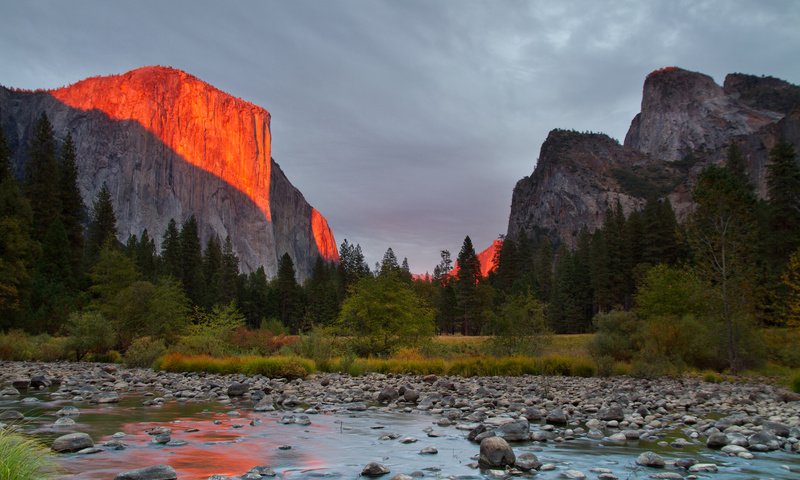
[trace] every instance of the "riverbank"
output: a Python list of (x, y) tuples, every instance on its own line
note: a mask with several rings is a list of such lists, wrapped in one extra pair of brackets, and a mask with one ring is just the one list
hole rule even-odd
[(432, 415), (436, 428), (456, 429), (476, 442), (496, 434), (512, 442), (565, 442), (594, 440), (610, 444), (643, 441), (666, 443), (665, 448), (685, 449), (690, 444), (702, 449), (714, 449), (739, 458), (768, 455), (771, 450), (800, 451), (800, 397), (779, 386), (751, 381), (708, 383), (693, 377), (646, 380), (627, 377), (591, 378), (551, 376), (475, 377), (368, 374), (359, 377), (337, 374), (314, 374), (300, 380), (273, 379), (258, 375), (155, 372), (149, 369), (134, 369), (112, 364), (1, 362), (0, 367), (0, 398), (21, 400), (33, 392), (74, 405), (113, 404), (129, 396), (141, 396), (147, 408), (174, 403), (211, 402), (234, 409), (245, 415), (268, 412), (283, 416), (341, 412), (363, 412), (374, 408), (386, 412)]

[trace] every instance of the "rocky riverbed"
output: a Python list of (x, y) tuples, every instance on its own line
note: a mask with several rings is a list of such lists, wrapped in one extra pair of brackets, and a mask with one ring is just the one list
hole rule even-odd
[[(718, 478), (789, 478), (798, 476), (800, 461), (800, 398), (780, 387), (762, 383), (708, 383), (692, 378), (648, 380), (627, 378), (509, 377), (472, 378), (373, 374), (357, 377), (323, 373), (300, 380), (271, 379), (259, 376), (166, 373), (104, 364), (1, 362), (0, 367), (0, 423), (30, 425), (71, 465), (79, 468), (82, 457), (124, 450), (136, 437), (144, 445), (178, 449), (195, 440), (191, 431), (203, 429), (180, 424), (181, 435), (175, 435), (167, 422), (142, 424), (140, 437), (105, 434), (102, 440), (80, 431), (80, 413), (102, 406), (124, 410), (133, 402), (144, 411), (184, 405), (216, 405), (226, 413), (210, 423), (229, 430), (256, 429), (262, 421), (275, 431), (279, 428), (331, 427), (349, 414), (355, 427), (363, 426), (362, 463), (355, 474), (344, 467), (333, 476), (381, 475), (401, 479), (412, 475), (448, 479), (448, 462), (427, 470), (411, 470), (391, 454), (410, 448), (421, 458), (435, 458), (442, 447), (469, 454), (458, 467), (457, 479), (464, 477), (464, 467), (476, 478), (535, 474), (539, 478), (696, 478), (706, 476)], [(118, 472), (117, 479), (165, 479), (178, 477), (172, 467), (144, 463)], [(276, 476), (306, 478), (268, 465), (242, 466), (236, 477), (217, 475), (215, 479), (231, 478), (254, 479)], [(612, 464), (595, 451), (587, 460), (571, 462), (585, 449), (601, 447), (615, 458)], [(285, 442), (274, 446), (290, 451), (298, 439), (282, 433)], [(406, 432), (400, 427), (402, 414), (413, 419)], [(287, 431), (300, 437), (311, 430)], [(382, 425), (366, 426), (370, 421), (381, 418)], [(770, 465), (766, 470), (758, 470), (759, 461)], [(743, 472), (752, 464), (757, 474)], [(146, 461), (148, 455), (135, 457), (137, 462)], [(249, 452), (244, 442), (236, 447)], [(47, 408), (32, 408), (42, 402)]]

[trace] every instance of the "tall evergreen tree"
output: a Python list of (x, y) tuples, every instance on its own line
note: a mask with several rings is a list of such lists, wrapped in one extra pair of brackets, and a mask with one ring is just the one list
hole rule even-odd
[(43, 113), (34, 128), (33, 135), (28, 150), (28, 158), (26, 164), (26, 176), (25, 191), (33, 212), (33, 235), (35, 240), (42, 241), (50, 225), (60, 218), (61, 210), (58, 175), (59, 171), (56, 155), (56, 148), (53, 130), (47, 116)]
[(694, 199), (697, 206), (690, 219), (689, 228), (689, 239), (693, 249), (698, 275), (713, 286), (720, 306), (720, 320), (725, 333), (725, 346), (730, 369), (735, 372), (742, 367), (742, 345), (754, 332), (749, 325), (753, 308), (751, 283), (754, 276), (754, 265), (755, 223), (754, 212), (756, 201), (752, 192), (730, 169), (711, 166), (703, 171), (694, 192)]
[(154, 239), (150, 237), (148, 230), (144, 229), (138, 244), (135, 256), (135, 261), (144, 279), (155, 283), (157, 275), (157, 260), (156, 249)]
[(380, 266), (379, 275), (387, 275), (398, 274), (400, 270), (400, 266), (397, 258), (392, 248), (390, 246), (385, 253), (382, 259)]
[(476, 324), (479, 319), (477, 310), (479, 302), (477, 286), (481, 279), (481, 266), (469, 236), (466, 235), (457, 259), (458, 271), (456, 277), (455, 291), (458, 303), (461, 331), (465, 335), (475, 334), (480, 331), (480, 325)]
[(338, 315), (340, 306), (338, 296), (338, 286), (337, 282), (338, 272), (336, 266), (325, 262), (321, 257), (317, 257), (311, 276), (304, 286), (307, 300), (306, 319), (308, 324), (323, 324), (327, 325), (332, 323)]
[(238, 298), (239, 294), (238, 282), (239, 270), (239, 260), (234, 252), (230, 236), (226, 236), (222, 250), (222, 258), (220, 274), (220, 299), (221, 303), (226, 305)]
[(22, 325), (21, 319), (29, 297), (32, 278), (30, 273), (39, 250), (37, 243), (31, 238), (32, 214), (30, 204), (22, 194), (12, 171), (10, 160), (10, 154), (2, 127), (0, 127), (0, 330)]
[(180, 279), (184, 287), (187, 296), (194, 305), (203, 305), (203, 297), (204, 283), (202, 263), (202, 253), (198, 225), (194, 215), (191, 215), (183, 224), (179, 235), (180, 239), (180, 264), (181, 274)]
[(744, 185), (751, 189), (752, 188), (747, 171), (747, 166), (746, 161), (738, 145), (732, 142), (728, 148), (726, 162), (726, 166), (734, 177)]
[(296, 276), (293, 261), (287, 252), (279, 260), (277, 276), (275, 280), (275, 288), (279, 304), (279, 318), (284, 325), (293, 333), (299, 332), (302, 327), (301, 323), (302, 317), (302, 293), (296, 280)]
[(204, 293), (204, 306), (209, 309), (215, 305), (220, 304), (222, 297), (222, 285), (221, 281), (222, 265), (222, 249), (219, 241), (216, 235), (211, 235), (207, 241), (203, 257), (203, 263)]
[(113, 248), (117, 243), (117, 231), (116, 218), (110, 193), (105, 182), (98, 193), (93, 205), (90, 223), (88, 228), (87, 247), (87, 253), (90, 263), (93, 263), (103, 246), (107, 244)]
[(770, 162), (767, 167), (767, 185), (769, 201), (770, 230), (769, 234), (770, 244), (774, 264), (781, 268), (786, 262), (789, 257), (800, 245), (800, 167), (797, 162), (795, 151), (791, 144), (780, 142), (770, 152)]
[(269, 300), (270, 289), (268, 283), (266, 274), (262, 266), (255, 270), (248, 275), (242, 294), (242, 299), (240, 307), (247, 320), (247, 323), (250, 328), (258, 328), (262, 320), (267, 318), (271, 314), (277, 314), (269, 304)]
[(166, 275), (171, 276), (177, 280), (182, 279), (181, 256), (181, 245), (180, 232), (174, 219), (170, 219), (162, 239), (160, 268), (161, 266), (161, 275)]
[(78, 174), (75, 149), (71, 134), (68, 134), (61, 149), (61, 159), (59, 167), (59, 193), (61, 208), (61, 218), (67, 234), (71, 256), (72, 271), (75, 276), (82, 275), (82, 267), (84, 251), (84, 233), (83, 228), (85, 212), (85, 207), (77, 183)]

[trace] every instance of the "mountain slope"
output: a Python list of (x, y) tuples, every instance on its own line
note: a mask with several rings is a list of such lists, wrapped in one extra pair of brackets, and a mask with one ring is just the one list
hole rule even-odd
[(558, 130), (552, 130), (543, 145), (533, 174), (520, 180), (514, 189), (507, 233), (512, 239), (521, 231), (532, 237), (544, 231), (572, 247), (582, 227), (592, 231), (602, 224), (606, 210), (618, 201), (626, 213), (641, 207), (648, 197), (669, 198), (679, 218), (685, 218), (692, 206), (691, 191), (700, 172), (706, 165), (724, 162), (728, 146), (733, 142), (740, 146), (748, 163), (748, 173), (759, 195), (766, 197), (766, 168), (769, 150), (779, 141), (787, 141), (800, 148), (800, 87), (778, 79), (740, 74), (729, 74), (721, 87), (706, 75), (669, 66), (651, 73), (644, 82), (641, 112), (633, 119), (623, 145), (605, 135)]
[(78, 155), (79, 185), (84, 201), (88, 206), (105, 181), (111, 191), (118, 218), (120, 240), (146, 229), (159, 240), (170, 218), (180, 222), (193, 214), (198, 219), (202, 241), (215, 234), (221, 238), (230, 235), (244, 271), (251, 271), (262, 265), (270, 275), (276, 274), (278, 258), (285, 252), (291, 254), (301, 279), (309, 274), (318, 255), (329, 260), (339, 259), (335, 241), (324, 217), (309, 205), (271, 157), (270, 114), (265, 109), (229, 95), (182, 71), (165, 67), (143, 67), (121, 75), (90, 78), (60, 89), (34, 92), (0, 89), (0, 121), (14, 150), (18, 171), (22, 171), (25, 149), (33, 124), (42, 112), (47, 114), (59, 139), (72, 133)]

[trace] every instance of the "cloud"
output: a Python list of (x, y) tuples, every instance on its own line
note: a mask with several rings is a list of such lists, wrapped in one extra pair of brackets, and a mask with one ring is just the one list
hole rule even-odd
[(649, 71), (669, 64), (709, 73), (719, 81), (731, 71), (770, 74), (800, 83), (800, 64), (792, 61), (800, 47), (800, 5), (793, 1), (574, 1), (570, 2), (488, 1), (391, 1), (337, 0), (253, 1), (228, 4), (207, 1), (79, 2), (17, 2), (4, 6), (4, 28), (0, 30), (0, 62), (4, 67), (1, 84), (29, 88), (61, 86), (91, 75), (118, 73), (146, 64), (165, 64), (181, 68), (224, 90), (269, 109), (272, 114), (273, 154), (290, 179), (329, 220), (338, 239), (361, 243), (372, 263), (391, 245), (401, 258), (407, 256), (414, 271), (432, 270), (443, 247), (456, 252), (468, 233), (479, 250), (505, 231), (512, 189), (517, 180), (533, 171), (540, 144), (553, 127), (603, 131), (621, 140), (639, 107), (642, 80)]

